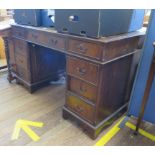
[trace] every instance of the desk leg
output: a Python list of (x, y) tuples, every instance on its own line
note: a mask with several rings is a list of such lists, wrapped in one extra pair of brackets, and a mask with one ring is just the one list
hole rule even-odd
[(8, 77), (7, 78), (10, 84), (13, 79), (14, 81), (14, 78), (11, 73), (11, 68), (9, 67), (11, 67), (9, 62), (10, 62), (9, 58), (10, 60), (9, 53), (8, 40), (8, 38), (7, 37), (3, 37), (5, 47), (5, 51), (7, 63), (8, 71)]

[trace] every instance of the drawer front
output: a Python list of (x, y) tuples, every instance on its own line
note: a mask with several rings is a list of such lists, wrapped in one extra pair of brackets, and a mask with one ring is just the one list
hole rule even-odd
[(17, 27), (14, 27), (12, 28), (13, 36), (18, 37), (24, 39), (28, 38), (27, 37), (27, 33), (28, 34), (26, 29)]
[(44, 41), (45, 39), (45, 44), (48, 44), (48, 47), (53, 48), (60, 50), (65, 50), (65, 39), (57, 36), (53, 36), (48, 34), (48, 35), (43, 36), (45, 37)]
[(75, 40), (69, 40), (69, 45), (68, 49), (69, 47), (68, 51), (71, 52), (73, 52), (86, 56), (100, 60), (101, 58), (102, 60), (102, 47), (99, 45), (92, 43), (86, 42)]
[(17, 66), (17, 73), (20, 78), (28, 82), (30, 82), (30, 74), (28, 70), (26, 70), (20, 66)]
[(50, 48), (53, 48), (59, 50), (64, 50), (65, 48), (65, 39), (63, 38), (61, 38), (57, 36), (53, 36), (50, 34), (45, 32), (31, 31), (28, 33), (28, 40), (33, 42), (36, 43), (42, 44)]
[(68, 74), (78, 77), (87, 81), (96, 85), (97, 83), (99, 71), (99, 66), (97, 65), (84, 60), (82, 60), (78, 58), (68, 56), (67, 59), (67, 70)]
[(108, 61), (116, 58), (127, 54), (132, 52), (137, 48), (138, 44), (139, 37), (132, 37), (134, 38), (129, 38), (118, 41), (111, 42), (106, 44), (104, 47), (103, 53), (103, 57), (102, 61)]
[(66, 100), (66, 104), (68, 108), (75, 112), (76, 114), (90, 122), (93, 123), (95, 119), (95, 115), (94, 114), (95, 112), (94, 107), (88, 104), (82, 100), (77, 97), (72, 95), (68, 95)]
[(35, 30), (27, 30), (24, 28), (15, 27), (11, 28), (13, 29), (13, 36), (21, 38), (37, 44), (44, 45), (50, 48), (53, 48), (57, 50), (65, 50), (65, 39), (62, 37), (58, 37), (60, 36), (53, 35), (49, 32), (44, 32), (37, 30), (39, 31)]
[(41, 41), (42, 34), (41, 36), (42, 33), (40, 33), (37, 31), (29, 30), (27, 39), (30, 41), (38, 43), (42, 42)]
[(25, 41), (18, 39), (13, 38), (15, 39), (13, 39), (14, 43), (15, 52), (17, 55), (17, 53), (21, 55), (26, 56), (28, 55), (28, 43)]
[(24, 55), (16, 54), (16, 62), (17, 66), (24, 68), (26, 70), (28, 70), (28, 62), (27, 57), (22, 56)]
[(95, 103), (96, 101), (97, 89), (98, 88), (85, 82), (81, 80), (77, 79), (73, 77), (67, 77), (69, 78), (68, 81), (68, 89), (73, 92), (78, 94), (88, 99), (89, 100), (90, 100)]

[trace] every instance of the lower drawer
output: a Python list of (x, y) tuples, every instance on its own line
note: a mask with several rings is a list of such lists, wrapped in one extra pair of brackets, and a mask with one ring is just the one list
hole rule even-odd
[(68, 88), (69, 90), (82, 96), (95, 103), (96, 101), (97, 91), (97, 87), (87, 83), (83, 81), (78, 79), (71, 76), (68, 76)]
[(17, 75), (22, 79), (28, 82), (30, 82), (30, 75), (29, 71), (24, 69), (24, 68), (17, 66)]
[(93, 106), (91, 105), (90, 105), (81, 99), (73, 95), (67, 95), (66, 100), (66, 106), (78, 115), (84, 119), (88, 121), (93, 124), (95, 119), (95, 110)]

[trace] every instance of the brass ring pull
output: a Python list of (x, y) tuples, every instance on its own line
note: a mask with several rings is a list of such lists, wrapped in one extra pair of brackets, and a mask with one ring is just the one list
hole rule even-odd
[(81, 108), (81, 107), (77, 105), (76, 110), (77, 108), (78, 112), (81, 112), (79, 113), (83, 112), (83, 108)]
[(32, 36), (35, 40), (36, 39), (39, 37), (35, 34), (32, 34)]
[(81, 68), (77, 67), (76, 69), (79, 74), (80, 72), (80, 75), (85, 75), (86, 73), (86, 69), (85, 68)]
[(55, 45), (59, 42), (58, 41), (53, 39), (51, 39), (51, 43)]
[(81, 93), (84, 93), (88, 90), (80, 85), (80, 89), (79, 87)]
[(81, 44), (77, 46), (78, 50), (82, 53), (86, 53), (88, 49), (84, 47), (84, 44)]

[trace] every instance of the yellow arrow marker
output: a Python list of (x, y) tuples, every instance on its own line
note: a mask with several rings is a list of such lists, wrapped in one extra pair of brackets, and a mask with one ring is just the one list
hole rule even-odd
[(120, 130), (119, 126), (122, 121), (123, 121), (125, 117), (124, 117), (122, 118), (121, 118), (119, 122), (110, 129), (111, 130), (107, 132), (95, 145), (96, 146), (103, 146), (109, 142)]
[(41, 122), (34, 122), (25, 120), (21, 120), (21, 119), (17, 121), (15, 126), (13, 134), (11, 139), (13, 140), (18, 139), (21, 128), (22, 129), (26, 132), (33, 141), (38, 141), (40, 138), (35, 132), (31, 130), (32, 129), (27, 126), (42, 127), (43, 125), (43, 123)]

